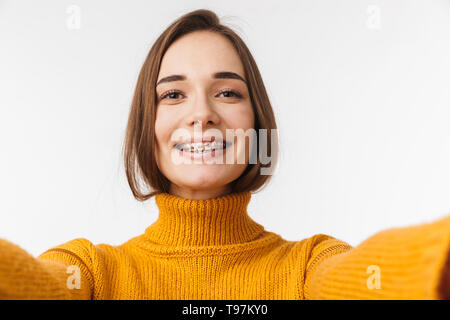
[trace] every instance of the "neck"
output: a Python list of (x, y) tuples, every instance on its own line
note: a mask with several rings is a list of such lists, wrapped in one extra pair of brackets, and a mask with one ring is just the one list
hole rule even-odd
[(215, 188), (201, 189), (193, 189), (182, 187), (172, 183), (170, 187), (170, 191), (169, 193), (175, 196), (182, 198), (196, 200), (206, 200), (215, 198), (226, 195), (231, 193), (231, 187), (228, 185)]
[(166, 193), (156, 195), (156, 203), (159, 208), (159, 215), (157, 220), (150, 226), (146, 229), (145, 234), (147, 239), (154, 243), (162, 245), (179, 247), (196, 246), (205, 246), (226, 245), (243, 243), (251, 241), (257, 238), (265, 231), (263, 226), (257, 223), (248, 216), (247, 207), (251, 197), (250, 191), (249, 192), (233, 193), (207, 200), (195, 200), (182, 198)]

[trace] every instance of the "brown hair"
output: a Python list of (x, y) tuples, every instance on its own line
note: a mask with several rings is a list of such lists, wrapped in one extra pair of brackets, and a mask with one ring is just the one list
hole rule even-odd
[[(276, 149), (271, 147), (271, 130), (276, 128), (276, 122), (270, 102), (258, 68), (249, 50), (241, 38), (230, 28), (221, 24), (216, 14), (210, 10), (199, 9), (184, 15), (171, 24), (158, 38), (153, 45), (140, 71), (130, 110), (123, 148), (124, 165), (128, 182), (134, 196), (138, 201), (144, 201), (158, 193), (169, 192), (170, 182), (161, 172), (157, 165), (155, 157), (155, 149), (156, 143), (154, 127), (157, 103), (156, 94), (156, 84), (162, 59), (166, 51), (173, 42), (182, 36), (195, 31), (211, 31), (221, 34), (231, 41), (242, 61), (247, 81), (250, 98), (255, 115), (255, 128), (258, 134), (259, 129), (267, 129), (267, 151), (272, 159), (268, 164), (262, 165), (258, 156), (257, 164), (249, 164), (239, 178), (232, 182), (232, 192), (250, 191), (254, 192), (259, 190), (266, 185), (271, 175), (260, 175), (260, 167), (269, 167), (275, 163), (277, 158)], [(153, 189), (146, 193), (142, 191), (141, 179), (143, 179), (143, 185)]]

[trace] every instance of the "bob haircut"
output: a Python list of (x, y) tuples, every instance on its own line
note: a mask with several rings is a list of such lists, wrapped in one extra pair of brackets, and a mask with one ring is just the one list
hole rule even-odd
[[(216, 14), (210, 10), (200, 9), (188, 13), (182, 16), (170, 25), (157, 39), (151, 48), (141, 69), (138, 78), (129, 114), (122, 151), (127, 180), (134, 196), (139, 201), (144, 201), (159, 193), (169, 193), (170, 181), (162, 174), (157, 165), (155, 156), (156, 142), (154, 126), (157, 106), (156, 84), (162, 59), (166, 51), (173, 42), (184, 35), (197, 31), (209, 31), (218, 33), (226, 37), (233, 45), (241, 59), (248, 84), (248, 89), (255, 118), (255, 129), (257, 133), (257, 148), (260, 149), (259, 142), (259, 129), (267, 129), (267, 152), (271, 160), (266, 164), (261, 164), (259, 155), (255, 164), (248, 164), (242, 175), (231, 183), (231, 192), (242, 192), (246, 191), (255, 192), (263, 188), (269, 181), (271, 175), (261, 175), (259, 170), (263, 167), (269, 167), (277, 161), (277, 148), (272, 148), (271, 144), (272, 130), (277, 128), (274, 113), (258, 68), (248, 48), (241, 38), (230, 28), (221, 24)], [(142, 187), (151, 188), (146, 194)]]

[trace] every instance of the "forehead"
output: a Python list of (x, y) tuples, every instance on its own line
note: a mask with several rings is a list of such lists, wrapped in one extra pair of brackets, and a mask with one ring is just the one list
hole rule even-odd
[(231, 71), (239, 74), (244, 78), (244, 69), (240, 57), (230, 41), (224, 36), (215, 32), (205, 31), (198, 31), (185, 35), (175, 41), (168, 49), (163, 57), (160, 69), (159, 77), (175, 74), (184, 74), (188, 77), (209, 77), (212, 73), (220, 71)]

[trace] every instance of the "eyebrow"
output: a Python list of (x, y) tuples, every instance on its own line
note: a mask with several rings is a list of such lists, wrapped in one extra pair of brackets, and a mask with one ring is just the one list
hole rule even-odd
[[(224, 71), (220, 72), (217, 72), (212, 75), (213, 78), (218, 79), (235, 79), (240, 80), (247, 84), (246, 80), (244, 80), (241, 76), (233, 72)], [(183, 75), (170, 75), (159, 80), (156, 86), (157, 86), (162, 83), (170, 82), (175, 81), (182, 81), (187, 79), (187, 77)]]

